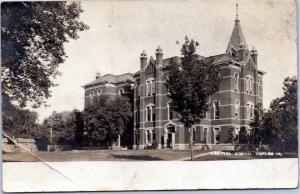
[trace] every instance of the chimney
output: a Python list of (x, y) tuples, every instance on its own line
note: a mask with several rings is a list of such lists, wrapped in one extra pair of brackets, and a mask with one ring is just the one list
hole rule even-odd
[(97, 72), (95, 78), (97, 79), (101, 77), (101, 73), (99, 72)]
[(255, 64), (257, 65), (257, 59), (258, 53), (257, 55), (257, 50), (253, 47), (251, 51), (250, 50), (251, 57)]
[(238, 48), (238, 57), (239, 61), (241, 61), (245, 60), (247, 52), (247, 50), (245, 44), (241, 43)]
[(147, 62), (147, 55), (145, 51), (144, 49), (140, 55), (140, 70), (143, 71), (145, 66), (146, 66)]
[(163, 53), (162, 49), (159, 45), (156, 50), (156, 54), (155, 52), (156, 56), (156, 65), (158, 66), (162, 66), (163, 54)]

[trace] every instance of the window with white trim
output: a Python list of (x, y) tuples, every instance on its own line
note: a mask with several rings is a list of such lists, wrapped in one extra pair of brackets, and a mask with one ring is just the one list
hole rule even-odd
[(155, 107), (153, 105), (151, 108), (152, 116), (151, 120), (154, 121), (155, 121)]
[(247, 103), (247, 119), (252, 120), (254, 119), (254, 104), (252, 103)]
[(155, 120), (155, 106), (153, 105), (147, 105), (145, 111), (146, 109), (146, 122), (156, 121)]
[(153, 81), (151, 81), (152, 89), (151, 87), (152, 92), (151, 90), (152, 95), (155, 95), (155, 91), (156, 87), (155, 86), (155, 82)]
[(240, 104), (239, 100), (235, 100), (235, 117), (236, 119), (239, 118), (239, 114)]
[(250, 94), (253, 94), (253, 78), (250, 78), (249, 81), (249, 88)]
[(214, 128), (214, 134), (215, 140), (215, 144), (220, 144), (220, 128)]
[(147, 80), (146, 83), (146, 96), (150, 96), (155, 95), (155, 83), (153, 79), (152, 81), (153, 77), (151, 80)]
[(149, 106), (147, 107), (146, 108), (146, 122), (152, 121), (151, 120), (151, 107)]
[(146, 96), (151, 96), (151, 81), (147, 81), (146, 84)]
[(220, 117), (220, 101), (215, 101), (213, 105), (214, 111), (214, 119), (219, 119)]
[(237, 91), (238, 91), (239, 78), (239, 74), (238, 73), (234, 73), (234, 90)]
[(91, 92), (90, 93), (90, 103), (93, 103), (93, 99), (94, 93), (93, 91)]
[(249, 89), (250, 83), (249, 84), (250, 78), (248, 77), (246, 77), (246, 92), (249, 93)]
[(253, 120), (254, 118), (254, 106), (252, 103), (250, 106), (250, 119)]

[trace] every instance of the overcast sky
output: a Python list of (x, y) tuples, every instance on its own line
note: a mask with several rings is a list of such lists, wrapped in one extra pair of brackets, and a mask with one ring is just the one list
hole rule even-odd
[[(95, 79), (96, 72), (118, 74), (130, 72), (135, 72), (139, 70), (139, 56), (142, 50), (153, 56), (158, 45), (162, 47), (165, 57), (180, 55), (180, 49), (185, 35), (199, 41), (198, 53), (204, 56), (220, 54), (225, 52), (234, 25), (236, 0), (163, 0), (159, 1), (147, 0), (139, 1), (135, 0), (121, 1), (111, 0), (104, 1), (96, 0), (82, 1), (83, 14), (82, 19), (91, 29), (80, 33), (80, 38), (65, 45), (68, 57), (64, 64), (60, 65), (59, 69), (63, 74), (54, 81), (59, 85), (52, 89), (52, 97), (48, 100), (49, 108), (42, 107), (38, 109), (40, 122), (53, 111), (71, 110), (75, 108), (82, 110), (84, 102), (84, 91), (81, 86)], [(268, 108), (271, 100), (282, 95), (282, 83), (285, 77), (295, 75), (297, 71), (296, 32), (296, 5), (294, 0), (239, 0), (239, 17), (241, 21), (241, 26), (249, 48), (255, 47), (258, 51), (258, 68), (267, 72), (264, 78), (264, 107)], [(177, 39), (180, 44), (176, 44)]]

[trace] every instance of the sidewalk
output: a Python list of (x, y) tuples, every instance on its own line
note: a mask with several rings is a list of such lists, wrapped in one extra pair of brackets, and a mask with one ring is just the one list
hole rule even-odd
[[(208, 152), (195, 155), (194, 156), (193, 158), (196, 159), (194, 158), (204, 157), (202, 156), (212, 155), (210, 154), (217, 151), (210, 151)], [(191, 159), (190, 155), (189, 157), (185, 157), (177, 159), (176, 161), (187, 161)]]

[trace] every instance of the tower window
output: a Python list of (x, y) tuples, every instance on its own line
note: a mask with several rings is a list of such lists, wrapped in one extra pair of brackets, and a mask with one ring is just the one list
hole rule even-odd
[(234, 90), (237, 91), (238, 91), (239, 75), (238, 73), (234, 73)]
[(151, 83), (152, 82), (148, 81), (146, 83), (146, 95), (149, 96), (151, 95)]
[(249, 81), (249, 89), (251, 95), (253, 92), (253, 78), (250, 78)]
[(214, 119), (219, 119), (220, 117), (220, 103), (221, 102), (217, 101), (215, 102), (214, 103)]
[(252, 103), (250, 106), (250, 119), (253, 120), (254, 118), (254, 106)]
[(240, 108), (239, 101), (237, 100), (235, 100), (235, 118), (237, 119), (239, 116), (239, 106)]

